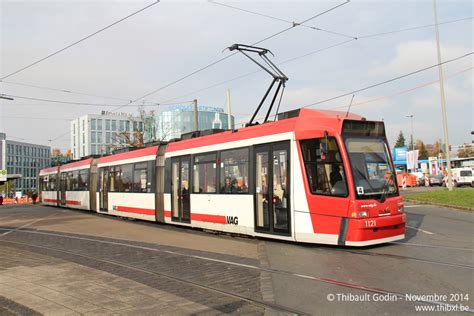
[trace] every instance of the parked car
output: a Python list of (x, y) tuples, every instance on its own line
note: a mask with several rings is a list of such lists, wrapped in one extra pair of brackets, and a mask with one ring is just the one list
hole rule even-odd
[(473, 172), (471, 168), (456, 168), (452, 169), (452, 174), (454, 186), (470, 185), (470, 186), (474, 187), (474, 179)]
[(444, 184), (444, 176), (442, 175), (429, 175), (428, 177), (430, 186), (436, 185), (441, 186)]

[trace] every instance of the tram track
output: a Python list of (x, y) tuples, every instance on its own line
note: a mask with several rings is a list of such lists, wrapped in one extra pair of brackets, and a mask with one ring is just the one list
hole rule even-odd
[[(66, 238), (90, 242), (94, 242), (118, 246), (128, 247), (148, 251), (158, 252), (201, 260), (203, 261), (214, 262), (230, 266), (289, 276), (337, 286), (348, 289), (358, 290), (375, 294), (390, 295), (395, 296), (399, 299), (406, 300), (407, 295), (412, 295), (409, 293), (402, 293), (375, 287), (367, 286), (328, 278), (302, 274), (284, 270), (264, 267), (203, 256), (184, 253), (177, 251), (167, 250), (131, 244), (119, 241), (104, 240), (87, 237), (66, 235), (56, 233), (22, 230), (24, 229), (12, 229), (0, 228), (0, 231), (11, 231), (14, 233), (38, 234), (53, 237)], [(286, 307), (245, 296), (188, 280), (178, 277), (138, 267), (136, 267), (120, 262), (77, 253), (63, 249), (3, 239), (0, 236), (0, 243), (6, 243), (15, 244), (27, 247), (31, 247), (64, 253), (71, 255), (98, 261), (149, 274), (164, 277), (172, 280), (231, 297), (244, 301), (253, 305), (291, 314), (301, 315), (305, 313)], [(448, 303), (435, 301), (420, 300), (421, 303), (444, 306), (455, 306)], [(446, 264), (451, 266), (462, 267), (462, 265)], [(470, 309), (466, 311), (474, 314), (474, 309)], [(470, 269), (474, 269), (474, 267), (468, 266), (464, 266)], [(354, 251), (357, 255), (362, 253)], [(14, 234), (9, 234), (10, 238)]]
[(150, 270), (133, 266), (119, 262), (82, 254), (80, 254), (67, 250), (44, 246), (34, 245), (20, 242), (4, 240), (0, 240), (1, 243), (6, 243), (31, 247), (43, 249), (55, 252), (58, 252), (99, 262), (143, 273), (150, 275), (162, 277), (172, 281), (178, 282), (186, 285), (191, 286), (216, 293), (236, 299), (241, 300), (255, 306), (281, 313), (282, 312), (288, 315), (309, 315), (309, 314), (276, 304), (253, 298), (244, 296), (239, 294), (227, 291), (203, 284), (200, 284), (189, 280)]

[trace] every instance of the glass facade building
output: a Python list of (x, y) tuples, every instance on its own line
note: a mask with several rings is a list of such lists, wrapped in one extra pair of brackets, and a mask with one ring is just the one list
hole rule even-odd
[(23, 193), (37, 188), (37, 176), (40, 170), (51, 165), (51, 148), (47, 146), (33, 144), (9, 140), (6, 139), (6, 133), (0, 133), (0, 169), (7, 169), (7, 173), (21, 175), (21, 178), (15, 180), (16, 191), (22, 191)]
[[(178, 138), (183, 134), (194, 131), (194, 109), (192, 105), (180, 105), (178, 106), (173, 106), (155, 116), (155, 132), (153, 140), (162, 141), (167, 141), (176, 138)], [(233, 129), (235, 124), (234, 117), (231, 115), (231, 127), (228, 126), (228, 115), (222, 108), (207, 106), (198, 106), (198, 130), (219, 129)]]

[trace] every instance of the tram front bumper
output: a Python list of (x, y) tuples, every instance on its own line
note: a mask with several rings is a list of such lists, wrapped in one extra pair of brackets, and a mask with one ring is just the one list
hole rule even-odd
[(345, 240), (345, 245), (350, 246), (365, 246), (389, 242), (404, 239), (405, 237), (405, 230), (406, 214), (405, 213), (387, 216), (361, 218), (363, 219), (350, 218), (348, 219), (347, 234)]

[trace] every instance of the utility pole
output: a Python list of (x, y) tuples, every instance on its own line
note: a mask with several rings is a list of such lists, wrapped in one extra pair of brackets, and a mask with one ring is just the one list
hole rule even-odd
[(228, 89), (227, 92), (227, 99), (226, 97), (227, 109), (228, 125), (228, 129), (230, 130), (234, 128), (232, 126), (231, 113), (231, 108), (230, 93), (230, 89)]
[(433, 5), (435, 24), (436, 37), (437, 51), (439, 75), (440, 88), (440, 92), (442, 111), (443, 126), (444, 134), (444, 138), (446, 158), (448, 177), (448, 181), (447, 186), (450, 192), (453, 190), (452, 181), (452, 177), (450, 155), (449, 148), (448, 127), (446, 107), (445, 93), (444, 88), (444, 80), (443, 69), (441, 63), (441, 55), (439, 35), (438, 21), (436, 0), (433, 0)]
[(414, 141), (414, 134), (413, 119), (414, 115), (413, 114), (405, 116), (408, 118), (411, 118), (411, 137), (412, 151), (413, 151), (415, 146)]
[(198, 125), (198, 103), (197, 99), (194, 99), (194, 130), (197, 131), (198, 131), (199, 126)]

